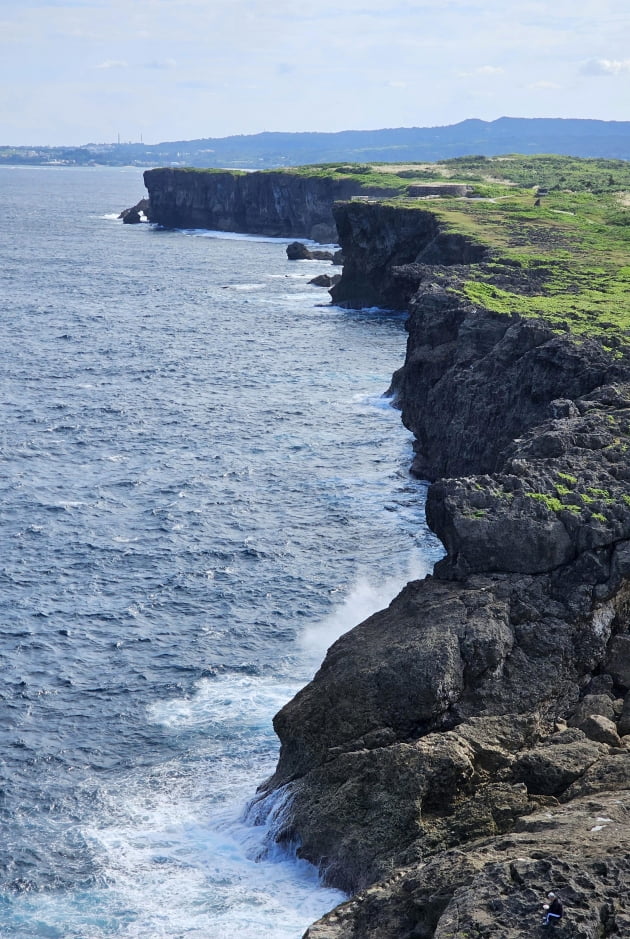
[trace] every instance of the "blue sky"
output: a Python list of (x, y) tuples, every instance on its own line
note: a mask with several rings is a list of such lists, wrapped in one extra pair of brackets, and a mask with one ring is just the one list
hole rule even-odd
[(273, 131), (335, 130), (448, 124), (473, 117), (491, 120), (501, 116), (630, 119), (630, 2), (624, 0), (363, 0), (127, 0), (0, 0), (0, 145), (77, 144), (144, 139), (144, 143)]

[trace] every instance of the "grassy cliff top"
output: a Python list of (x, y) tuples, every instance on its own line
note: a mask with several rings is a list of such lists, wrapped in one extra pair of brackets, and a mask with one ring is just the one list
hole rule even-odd
[[(493, 157), (471, 156), (430, 163), (332, 163), (262, 171), (261, 175), (282, 173), (290, 176), (351, 181), (356, 194), (353, 198), (376, 199), (390, 204), (416, 207), (438, 216), (445, 231), (462, 234), (471, 240), (489, 246), (492, 261), (470, 265), (466, 274), (461, 275), (456, 289), (474, 303), (496, 312), (541, 317), (562, 329), (581, 335), (609, 336), (612, 347), (620, 340), (630, 344), (630, 162), (620, 160), (586, 159), (554, 155), (509, 155)], [(226, 170), (177, 168), (176, 172), (222, 173)], [(426, 193), (426, 187), (437, 187), (433, 195)], [(235, 175), (243, 175), (243, 171), (228, 170)]]
[[(551, 155), (529, 156), (510, 155), (490, 158), (472, 156), (430, 164), (356, 164), (303, 167), (286, 170), (291, 174), (352, 177), (366, 192), (376, 187), (392, 189), (386, 201), (429, 210), (439, 217), (445, 229), (491, 247), (492, 262), (473, 265), (460, 290), (472, 301), (492, 311), (542, 317), (578, 334), (621, 335), (630, 342), (630, 163), (618, 160), (582, 159)], [(414, 186), (466, 184), (469, 195), (412, 196)]]

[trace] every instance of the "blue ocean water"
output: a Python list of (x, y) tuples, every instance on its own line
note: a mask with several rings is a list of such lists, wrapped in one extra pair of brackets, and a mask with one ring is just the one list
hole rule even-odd
[(271, 717), (311, 676), (334, 638), (389, 601), (406, 581), (429, 570), (441, 549), (423, 524), (424, 484), (410, 478), (411, 440), (383, 393), (405, 353), (403, 317), (379, 311), (345, 311), (329, 306), (327, 293), (307, 283), (327, 262), (287, 262), (286, 242), (122, 225), (114, 216), (144, 194), (139, 169), (36, 167), (0, 169), (1, 328), (0, 601), (0, 936), (61, 939), (220, 937), (298, 939), (307, 925), (342, 898), (319, 885), (314, 868), (274, 849), (270, 832), (284, 808), (280, 799), (248, 813), (256, 788), (273, 770), (278, 750)]

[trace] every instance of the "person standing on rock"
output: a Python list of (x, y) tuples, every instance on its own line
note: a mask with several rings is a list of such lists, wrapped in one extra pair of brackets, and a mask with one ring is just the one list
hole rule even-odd
[(546, 912), (545, 918), (542, 924), (543, 927), (554, 925), (559, 921), (563, 914), (563, 905), (555, 893), (549, 892), (547, 896), (549, 903), (544, 905), (543, 908)]

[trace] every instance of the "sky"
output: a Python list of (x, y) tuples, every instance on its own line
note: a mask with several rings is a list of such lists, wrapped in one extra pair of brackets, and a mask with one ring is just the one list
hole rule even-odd
[(66, 0), (0, 0), (0, 145), (62, 145), (141, 140), (148, 143), (275, 131), (328, 131), (445, 125), (469, 118), (492, 120), (502, 116), (630, 120), (630, 0), (344, 0)]

